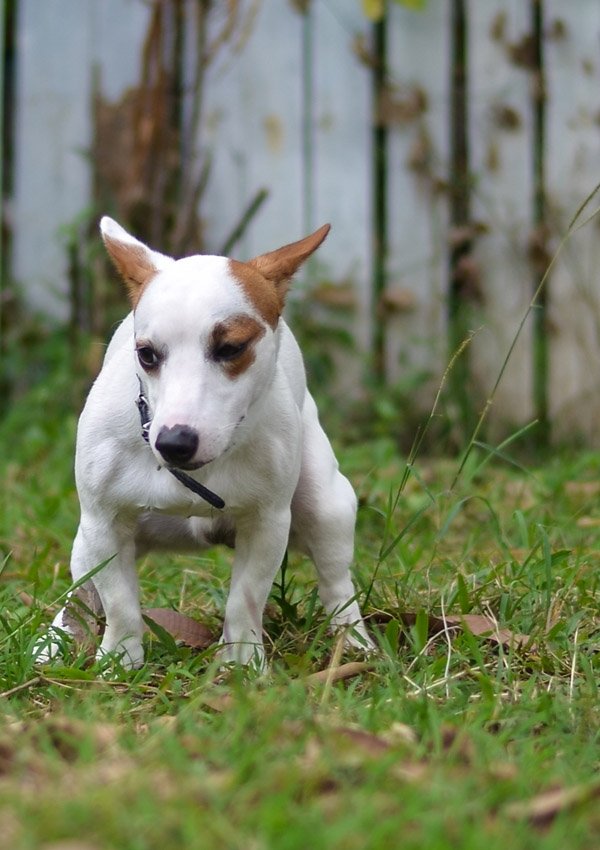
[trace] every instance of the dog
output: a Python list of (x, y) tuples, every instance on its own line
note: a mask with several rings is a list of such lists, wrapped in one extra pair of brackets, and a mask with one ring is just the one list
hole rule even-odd
[[(103, 565), (91, 578), (107, 621), (97, 658), (116, 652), (127, 669), (143, 664), (143, 624), (135, 565), (135, 557), (151, 549), (194, 550), (224, 542), (235, 550), (218, 660), (265, 667), (262, 616), (275, 577), (289, 544), (310, 556), (317, 569), (319, 594), (334, 629), (344, 629), (347, 643), (369, 653), (374, 648), (361, 616), (351, 575), (357, 502), (353, 489), (341, 472), (308, 388), (300, 349), (282, 314), (291, 277), (324, 240), (330, 229), (327, 224), (306, 238), (244, 262), (218, 256), (197, 255), (176, 260), (151, 249), (106, 216), (99, 225), (108, 254), (126, 286), (132, 310), (115, 332), (78, 424), (75, 471), (81, 516), (70, 559), (73, 582), (79, 582), (99, 565)], [(58, 644), (51, 634), (37, 657), (43, 662), (53, 658)], [(69, 630), (64, 608), (55, 618), (50, 633)]]

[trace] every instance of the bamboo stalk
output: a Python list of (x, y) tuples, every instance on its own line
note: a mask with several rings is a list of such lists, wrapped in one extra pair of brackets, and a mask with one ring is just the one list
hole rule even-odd
[[(452, 0), (451, 12), (450, 127), (450, 152), (449, 199), (450, 227), (455, 228), (469, 227), (471, 212), (470, 179), (468, 60), (468, 18), (465, 0)], [(451, 249), (449, 260), (448, 322), (449, 350), (452, 355), (469, 336), (469, 305), (465, 293), (460, 271), (461, 260), (470, 254), (472, 247), (471, 240), (465, 240)], [(463, 356), (457, 360), (450, 377), (451, 393), (457, 404), (462, 428), (465, 434), (471, 430), (474, 420), (473, 402), (470, 391), (471, 381), (469, 350), (465, 350)]]
[(373, 53), (374, 59), (372, 77), (373, 121), (372, 129), (373, 209), (372, 252), (372, 273), (373, 377), (377, 383), (383, 383), (385, 379), (385, 344), (386, 336), (385, 321), (380, 307), (386, 284), (388, 245), (388, 221), (387, 217), (388, 195), (387, 189), (388, 171), (388, 129), (382, 119), (380, 105), (386, 87), (388, 30), (387, 11), (384, 5), (384, 11), (380, 19), (373, 24)]
[[(543, 0), (530, 0), (531, 24), (533, 47), (533, 76), (531, 89), (533, 129), (532, 144), (533, 174), (533, 222), (542, 251), (544, 255), (546, 216), (547, 211), (545, 177), (546, 130), (546, 105), (544, 51), (544, 13)], [(548, 443), (550, 432), (548, 404), (548, 383), (549, 349), (546, 336), (547, 316), (547, 301), (548, 285), (540, 291), (533, 317), (532, 339), (533, 345), (533, 398), (535, 415), (538, 422), (538, 436), (544, 444)], [(533, 276), (533, 290), (535, 293), (544, 270), (539, 268), (539, 264), (534, 263)]]

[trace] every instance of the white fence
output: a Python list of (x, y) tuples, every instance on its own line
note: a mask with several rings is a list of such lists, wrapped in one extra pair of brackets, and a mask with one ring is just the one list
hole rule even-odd
[[(314, 0), (304, 5), (280, 0), (247, 0), (242, 24), (207, 69), (198, 151), (211, 153), (212, 165), (201, 208), (207, 250), (219, 246), (253, 195), (264, 186), (270, 195), (235, 249), (241, 259), (290, 241), (328, 220), (334, 230), (319, 254), (319, 274), (353, 289), (355, 307), (353, 327), (359, 350), (367, 351), (373, 336), (373, 93), (372, 24), (366, 19), (359, 0)], [(141, 0), (20, 0), (17, 27), (17, 71), (14, 196), (12, 200), (13, 270), (35, 308), (61, 320), (68, 312), (65, 251), (59, 233), (91, 203), (92, 91), (97, 80), (104, 98), (115, 102), (138, 81), (142, 51), (152, 7)], [(386, 375), (392, 382), (419, 368), (440, 376), (449, 356), (446, 330), (451, 248), (461, 236), (449, 216), (448, 191), (451, 142), (451, 16), (457, 0), (431, 0), (418, 12), (389, 2), (387, 92), (379, 117), (388, 130), (387, 193), (388, 248), (384, 305)], [(533, 292), (535, 276), (530, 257), (542, 235), (534, 211), (536, 131), (532, 110), (540, 77), (530, 59), (533, 0), (471, 0), (467, 5), (469, 185), (472, 245), (465, 270), (470, 321), (477, 332), (471, 349), (471, 367), (483, 397), (493, 383)], [(542, 158), (545, 199), (544, 249), (552, 254), (579, 204), (600, 180), (600, 6), (596, 0), (537, 0), (542, 8), (545, 87)], [(600, 431), (599, 355), (600, 351), (600, 241), (596, 219), (569, 241), (550, 276), (547, 295), (548, 403), (555, 436), (571, 436), (576, 430), (593, 439)], [(525, 422), (534, 417), (532, 334), (528, 323), (513, 354), (494, 406), (496, 421)], [(232, 3), (216, 2), (211, 13), (211, 27), (220, 28)]]

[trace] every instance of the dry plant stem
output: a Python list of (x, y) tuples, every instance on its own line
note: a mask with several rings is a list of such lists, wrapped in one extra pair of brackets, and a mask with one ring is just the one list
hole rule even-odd
[(320, 702), (321, 709), (328, 703), (332, 685), (335, 679), (335, 671), (338, 666), (343, 653), (345, 642), (345, 634), (342, 633), (337, 640), (329, 667), (328, 672)]
[(400, 498), (413, 471), (414, 463), (430, 424), (436, 413), (440, 398), (449, 376), (456, 362), (473, 339), (477, 331), (472, 331), (461, 343), (453, 354), (443, 374), (435, 396), (431, 410), (423, 428), (417, 434), (410, 450), (400, 483), (396, 491), (395, 495), (388, 508), (388, 519), (379, 550), (377, 561), (365, 596), (364, 605), (368, 604), (381, 564), (395, 547), (397, 543), (403, 537), (413, 524), (431, 505), (426, 506), (414, 515), (404, 527), (401, 533), (389, 544), (389, 521), (396, 511)]
[(449, 681), (452, 653), (452, 642), (447, 623), (445, 611), (444, 598), (443, 593), (441, 596), (441, 610), (444, 629), (444, 633), (448, 648), (445, 668), (444, 673), (444, 679), (446, 683), (446, 698), (450, 699)]
[(12, 688), (0, 693), (0, 699), (7, 698), (25, 690), (38, 684), (43, 681), (43, 677), (37, 676), (31, 679)]
[(496, 396), (497, 390), (506, 370), (509, 361), (527, 320), (535, 307), (551, 272), (564, 247), (573, 234), (590, 222), (600, 211), (599, 207), (587, 218), (582, 222), (577, 224), (579, 218), (586, 207), (600, 189), (600, 183), (598, 183), (577, 210), (569, 225), (567, 232), (560, 242), (546, 269), (534, 294), (520, 322), (486, 403), (473, 432), (450, 487), (450, 492), (453, 491), (461, 475), (470, 454)]
[(574, 643), (573, 654), (570, 673), (569, 690), (569, 702), (572, 703), (573, 699), (575, 677), (576, 673), (578, 647), (579, 625), (576, 629), (574, 636)]
[(336, 667), (329, 667), (324, 670), (320, 670), (307, 676), (304, 681), (310, 686), (320, 685), (326, 682), (333, 683), (351, 678), (373, 669), (373, 665), (367, 662), (349, 662)]

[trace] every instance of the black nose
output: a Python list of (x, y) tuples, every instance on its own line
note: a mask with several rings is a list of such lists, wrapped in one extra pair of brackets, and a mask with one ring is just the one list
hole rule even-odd
[(197, 432), (188, 426), (182, 425), (176, 425), (170, 428), (163, 426), (160, 430), (156, 440), (156, 448), (167, 462), (175, 466), (189, 462), (197, 451), (199, 441)]

